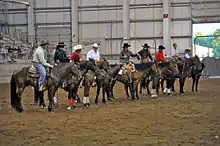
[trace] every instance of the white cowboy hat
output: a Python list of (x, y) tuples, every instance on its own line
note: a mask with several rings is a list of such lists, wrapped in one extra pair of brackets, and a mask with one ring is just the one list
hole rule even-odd
[(73, 47), (74, 52), (75, 51), (84, 49), (83, 48), (82, 45), (77, 45)]
[(92, 47), (97, 48), (100, 46), (96, 43), (95, 42), (92, 46)]

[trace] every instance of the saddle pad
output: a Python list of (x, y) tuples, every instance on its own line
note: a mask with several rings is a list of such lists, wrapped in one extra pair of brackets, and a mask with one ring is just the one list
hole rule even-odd
[(28, 71), (29, 73), (33, 73), (34, 74), (38, 73), (37, 69), (32, 65), (31, 65)]

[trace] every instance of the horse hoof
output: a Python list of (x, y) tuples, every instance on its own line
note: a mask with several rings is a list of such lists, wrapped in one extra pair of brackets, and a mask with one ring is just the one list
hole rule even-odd
[(52, 108), (48, 107), (48, 112), (52, 112), (54, 110)]
[(90, 107), (90, 103), (87, 103), (87, 106)]
[(23, 108), (17, 108), (16, 111), (20, 113), (22, 113), (24, 111)]
[(185, 95), (183, 94), (185, 93), (180, 93), (181, 96)]

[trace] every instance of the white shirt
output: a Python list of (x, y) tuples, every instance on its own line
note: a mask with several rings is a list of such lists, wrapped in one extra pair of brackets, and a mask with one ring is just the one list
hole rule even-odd
[(172, 49), (171, 56), (174, 57), (176, 56), (174, 55), (178, 55), (178, 51), (174, 49)]
[(100, 55), (98, 51), (96, 53), (93, 49), (91, 50), (87, 53), (87, 60), (89, 60), (89, 58), (96, 60), (100, 60)]

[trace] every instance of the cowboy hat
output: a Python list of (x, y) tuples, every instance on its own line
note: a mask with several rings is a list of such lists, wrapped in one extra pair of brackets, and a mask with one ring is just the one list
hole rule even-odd
[(127, 44), (129, 43), (124, 43), (123, 46), (123, 48), (127, 48), (131, 46), (132, 45)]
[(185, 51), (191, 51), (191, 49), (187, 49), (189, 48), (185, 49)]
[(164, 50), (166, 48), (162, 45), (159, 45), (158, 49), (160, 50)]
[(56, 45), (61, 46), (66, 46), (64, 42), (60, 42)]
[(94, 48), (98, 48), (99, 47), (98, 43), (95, 43), (91, 46)]
[(40, 46), (44, 46), (50, 43), (47, 41), (42, 40), (40, 43)]
[(82, 45), (77, 45), (73, 47), (73, 51), (82, 50), (83, 49)]
[(150, 48), (150, 46), (146, 43), (145, 43), (141, 46), (145, 48)]

